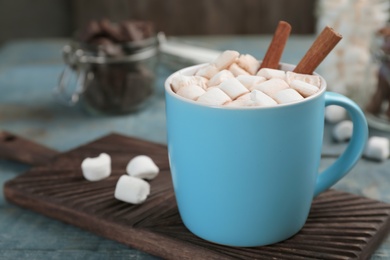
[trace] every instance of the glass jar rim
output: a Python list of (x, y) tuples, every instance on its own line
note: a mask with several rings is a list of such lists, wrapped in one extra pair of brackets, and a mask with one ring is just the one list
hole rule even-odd
[(115, 56), (103, 55), (99, 54), (96, 46), (86, 44), (79, 41), (72, 41), (68, 44), (64, 46), (62, 50), (65, 62), (72, 64), (96, 64), (119, 63), (124, 63), (140, 61), (145, 60), (157, 55), (158, 51), (158, 41), (156, 36), (137, 41), (121, 43), (116, 43), (115, 45), (120, 47), (125, 51), (124, 55), (116, 57)]

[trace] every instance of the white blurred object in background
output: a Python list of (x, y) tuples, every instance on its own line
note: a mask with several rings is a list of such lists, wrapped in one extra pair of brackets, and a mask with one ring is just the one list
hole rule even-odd
[(320, 72), (326, 79), (330, 90), (346, 95), (354, 100), (363, 108), (375, 89), (377, 77), (378, 64), (373, 62), (370, 51), (374, 37), (377, 31), (385, 26), (389, 19), (389, 14), (390, 0), (319, 0), (317, 7), (317, 31), (319, 32), (326, 26), (330, 26), (343, 35), (343, 39), (339, 43), (323, 62), (319, 68)]

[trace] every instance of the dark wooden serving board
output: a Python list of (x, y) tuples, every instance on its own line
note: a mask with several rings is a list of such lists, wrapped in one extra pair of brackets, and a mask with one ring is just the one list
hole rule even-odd
[[(374, 251), (388, 233), (390, 225), (390, 205), (385, 203), (334, 190), (326, 191), (315, 199), (307, 222), (302, 230), (295, 236), (281, 243), (263, 247), (243, 248), (222, 246), (205, 241), (195, 236), (185, 228), (179, 216), (174, 196), (168, 162), (166, 146), (116, 134), (112, 134), (63, 154), (59, 154), (52, 150), (43, 148), (33, 148), (34, 156), (27, 154), (12, 156), (14, 144), (23, 145), (27, 141), (17, 137), (0, 133), (0, 140), (6, 145), (0, 149), (0, 156), (5, 156), (31, 163), (42, 165), (44, 161), (50, 159), (50, 163), (35, 167), (5, 184), (4, 191), (6, 199), (16, 204), (119, 242), (160, 257), (170, 259), (367, 259)], [(113, 195), (117, 180), (125, 171), (126, 164), (133, 157), (140, 154), (146, 154), (152, 157), (161, 170), (159, 176), (151, 182), (151, 195), (143, 205), (131, 205), (116, 200)], [(112, 175), (107, 179), (97, 182), (88, 182), (82, 176), (80, 166), (82, 160), (87, 157), (96, 156), (102, 152), (110, 154), (112, 158)], [(25, 151), (34, 144), (30, 143), (24, 146)]]

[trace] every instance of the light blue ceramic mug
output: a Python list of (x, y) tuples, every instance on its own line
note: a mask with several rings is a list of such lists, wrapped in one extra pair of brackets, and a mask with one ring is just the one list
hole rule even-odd
[[(287, 239), (299, 231), (303, 226), (307, 218), (313, 198), (330, 187), (347, 174), (359, 159), (365, 146), (368, 133), (367, 123), (361, 110), (353, 101), (339, 94), (326, 92), (326, 81), (321, 77), (322, 84), (319, 92), (299, 102), (269, 107), (258, 108), (254, 107), (230, 108), (206, 106), (181, 97), (172, 91), (170, 86), (171, 78), (178, 74), (193, 75), (202, 64), (180, 70), (169, 77), (165, 83), (168, 142), (168, 149), (174, 189), (180, 215), (186, 227), (196, 235), (206, 240), (224, 245), (249, 247), (271, 244)], [(345, 152), (325, 171), (318, 173), (321, 154), (324, 124), (324, 108), (329, 105), (339, 105), (347, 110), (353, 122), (353, 135)], [(292, 65), (283, 64), (281, 69), (292, 70)]]

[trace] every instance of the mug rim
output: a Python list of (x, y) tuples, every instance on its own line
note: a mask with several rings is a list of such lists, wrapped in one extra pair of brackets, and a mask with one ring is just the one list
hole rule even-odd
[[(319, 74), (313, 71), (313, 75), (319, 76), (321, 84), (318, 92), (312, 95), (301, 100), (295, 101), (289, 103), (279, 104), (272, 106), (241, 106), (235, 107), (220, 105), (211, 105), (203, 104), (187, 98), (185, 98), (175, 93), (172, 89), (170, 85), (173, 77), (179, 74), (184, 72), (183, 76), (186, 75), (188, 71), (197, 69), (210, 63), (203, 63), (183, 68), (173, 73), (165, 80), (164, 85), (165, 93), (181, 101), (197, 106), (216, 109), (233, 110), (245, 110), (268, 109), (275, 109), (284, 107), (297, 105), (308, 102), (315, 99), (320, 97), (326, 90), (327, 84), (324, 78)], [(280, 65), (284, 71), (292, 71), (297, 65), (286, 63), (280, 63)]]

